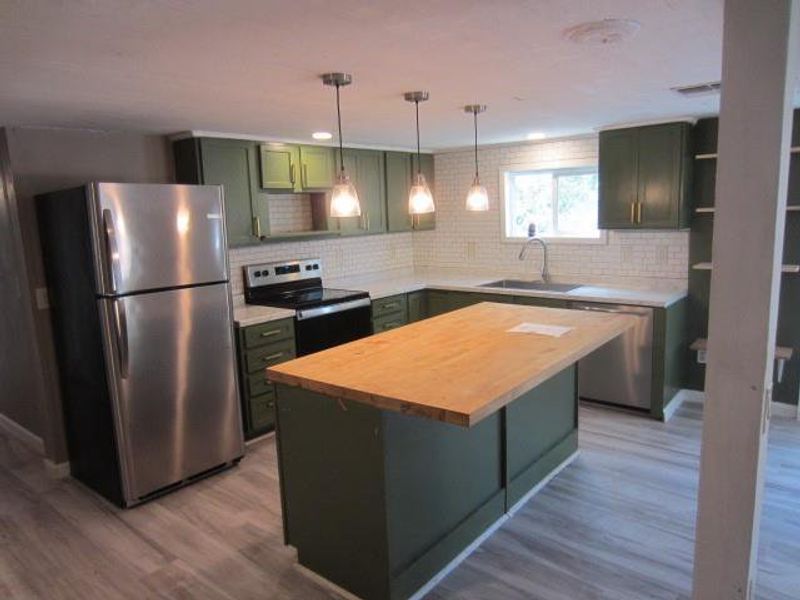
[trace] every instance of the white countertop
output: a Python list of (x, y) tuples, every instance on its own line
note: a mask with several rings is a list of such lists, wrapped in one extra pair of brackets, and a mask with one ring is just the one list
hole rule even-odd
[[(669, 286), (659, 289), (648, 287), (631, 287), (614, 284), (589, 284), (580, 286), (566, 293), (531, 290), (480, 287), (480, 284), (501, 279), (504, 275), (470, 274), (444, 270), (416, 273), (405, 272), (399, 273), (375, 274), (363, 277), (333, 278), (324, 280), (326, 287), (368, 291), (373, 300), (389, 296), (427, 289), (431, 289), (504, 295), (563, 299), (573, 301), (599, 302), (664, 308), (685, 297), (687, 293), (685, 288), (674, 289)], [(237, 305), (234, 310), (236, 324), (242, 327), (293, 316), (295, 311), (251, 305)]]
[(240, 304), (234, 306), (234, 321), (237, 326), (244, 327), (285, 318), (292, 318), (295, 314), (295, 310), (256, 305)]

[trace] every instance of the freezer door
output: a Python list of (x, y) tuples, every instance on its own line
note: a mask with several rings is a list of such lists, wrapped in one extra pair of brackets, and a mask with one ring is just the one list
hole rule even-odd
[(129, 504), (159, 489), (243, 456), (244, 448), (237, 388), (232, 324), (227, 283), (123, 297), (98, 299), (106, 331), (106, 349), (125, 496)]
[(228, 277), (222, 196), (220, 186), (100, 183), (89, 184), (88, 197), (93, 223), (93, 238), (99, 295), (120, 295), (137, 292), (213, 282), (226, 281)]

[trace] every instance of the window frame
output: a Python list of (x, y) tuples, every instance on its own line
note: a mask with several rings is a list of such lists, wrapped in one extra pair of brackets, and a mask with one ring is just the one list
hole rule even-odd
[[(510, 182), (510, 173), (559, 171), (564, 173), (572, 172), (585, 172), (592, 169), (598, 170), (598, 162), (595, 158), (564, 161), (546, 162), (531, 164), (510, 164), (501, 166), (499, 170), (499, 188), (503, 191), (500, 205), (501, 216), (500, 223), (502, 243), (517, 244), (527, 241), (527, 237), (515, 237), (507, 235), (507, 229), (508, 197)], [(598, 237), (538, 236), (549, 244), (572, 244), (595, 245), (608, 245), (607, 231), (600, 229)]]

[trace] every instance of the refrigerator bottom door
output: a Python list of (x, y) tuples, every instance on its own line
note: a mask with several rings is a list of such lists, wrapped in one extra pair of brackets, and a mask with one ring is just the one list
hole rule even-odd
[(235, 369), (235, 356), (228, 283), (99, 300), (108, 328), (108, 353), (115, 406), (117, 433), (126, 499), (130, 504), (152, 493), (242, 456), (244, 451)]

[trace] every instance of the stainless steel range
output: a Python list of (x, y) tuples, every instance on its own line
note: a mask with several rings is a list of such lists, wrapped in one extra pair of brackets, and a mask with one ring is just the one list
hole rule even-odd
[(297, 356), (303, 356), (372, 334), (371, 313), (371, 302), (368, 292), (364, 291), (324, 288), (322, 282), (322, 262), (317, 258), (248, 265), (244, 268), (245, 300), (248, 304), (254, 304), (295, 310), (295, 331)]

